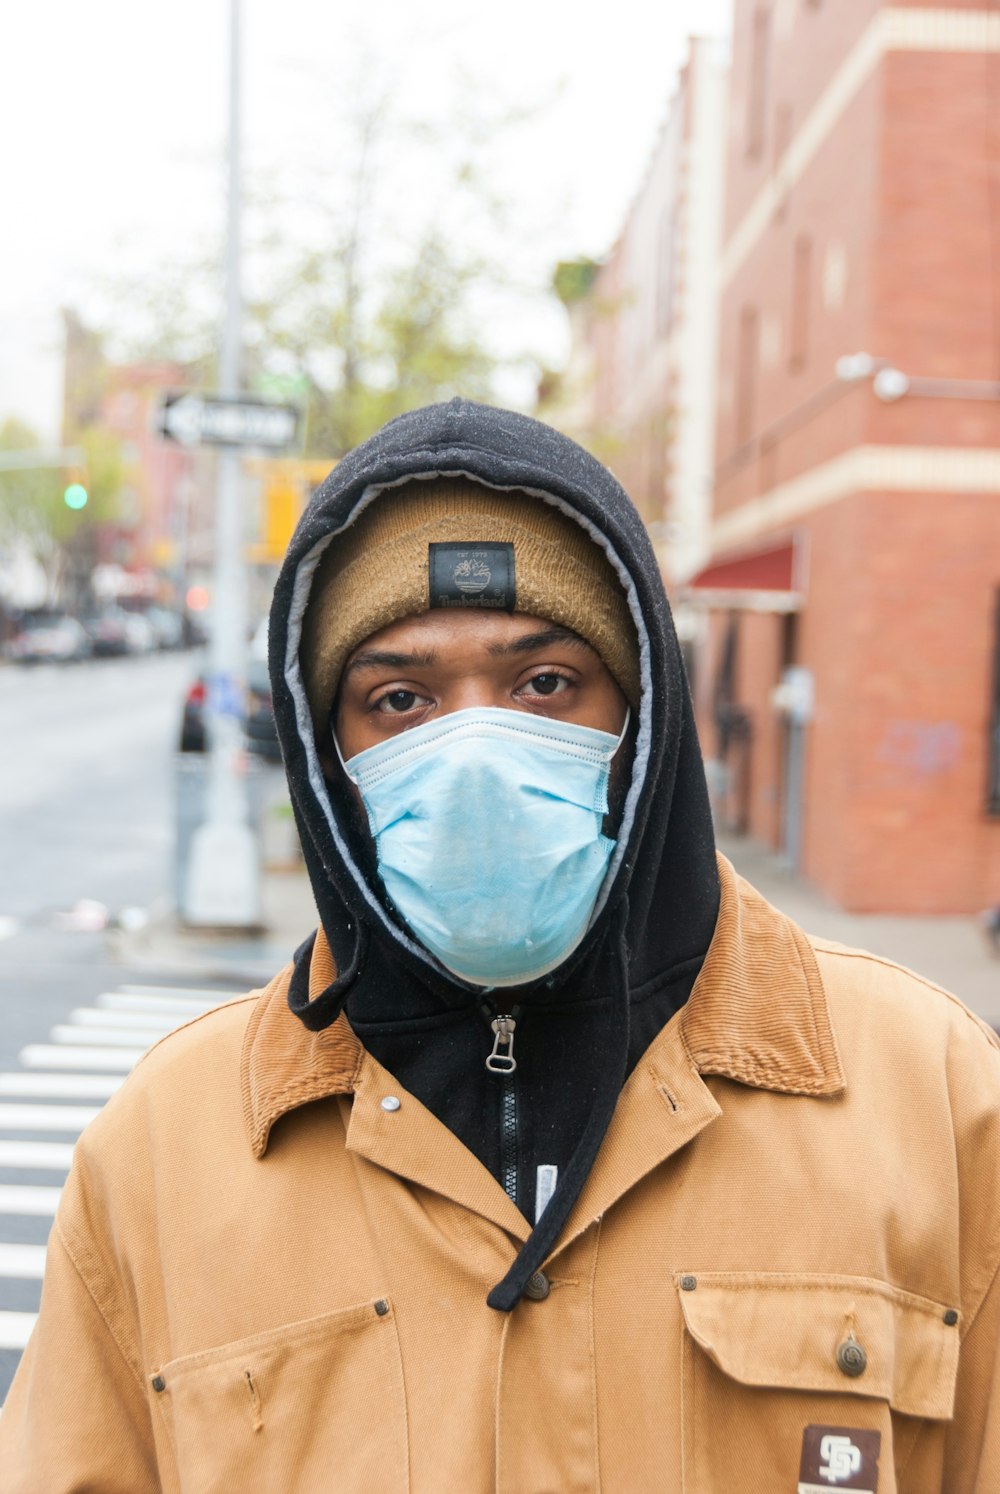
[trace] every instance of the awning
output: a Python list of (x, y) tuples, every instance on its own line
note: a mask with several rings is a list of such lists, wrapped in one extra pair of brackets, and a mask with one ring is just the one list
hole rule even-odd
[(791, 612), (799, 610), (804, 600), (803, 552), (800, 543), (794, 539), (717, 559), (690, 578), (679, 589), (682, 599), (692, 605), (707, 609), (739, 609), (763, 612)]

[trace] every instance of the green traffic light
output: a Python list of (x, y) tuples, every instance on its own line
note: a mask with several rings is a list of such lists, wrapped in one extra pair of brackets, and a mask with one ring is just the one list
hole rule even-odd
[(80, 510), (87, 505), (89, 496), (87, 490), (82, 484), (74, 482), (68, 485), (64, 492), (64, 502), (69, 509)]

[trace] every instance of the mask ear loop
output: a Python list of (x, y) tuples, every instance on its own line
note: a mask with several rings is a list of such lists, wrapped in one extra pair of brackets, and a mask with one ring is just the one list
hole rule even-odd
[(340, 748), (335, 729), (331, 722), (330, 729), (330, 734), (340, 764), (347, 778), (353, 783), (357, 783), (355, 776), (351, 773), (343, 756)]
[(612, 757), (614, 756), (622, 745), (624, 741), (631, 722), (631, 708), (628, 704), (626, 708), (626, 713), (623, 725), (617, 739)]

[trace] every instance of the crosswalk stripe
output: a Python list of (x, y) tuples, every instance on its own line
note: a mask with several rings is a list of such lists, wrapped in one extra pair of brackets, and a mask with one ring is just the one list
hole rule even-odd
[(99, 1112), (99, 1107), (66, 1106), (56, 1105), (0, 1104), (0, 1130), (21, 1130), (64, 1131), (78, 1134)]
[(213, 1001), (199, 999), (173, 998), (155, 994), (145, 995), (140, 994), (126, 995), (119, 992), (106, 992), (96, 996), (95, 1003), (97, 1008), (110, 1012), (130, 1012), (168, 1015), (197, 1016), (209, 1010), (220, 1003), (220, 996)]
[(89, 1099), (107, 1100), (124, 1082), (124, 1076), (117, 1075), (26, 1072), (0, 1072), (0, 1096), (32, 1098)]
[(0, 1311), (0, 1349), (25, 1349), (38, 1314), (28, 1312)]
[[(28, 1044), (19, 1054), (21, 1069), (0, 1074), (0, 1168), (68, 1173), (73, 1161), (73, 1140), (40, 1140), (8, 1133), (55, 1132), (75, 1136), (98, 1115), (102, 1104), (123, 1084), (125, 1076), (155, 1041), (182, 1024), (241, 994), (208, 988), (193, 989), (135, 985), (97, 994), (93, 1006), (76, 1008), (65, 1023), (52, 1027), (48, 1042)], [(19, 1183), (0, 1183), (0, 1232), (4, 1216), (55, 1216), (62, 1187)], [(45, 1272), (45, 1245), (0, 1241), (0, 1279), (40, 1282)], [(34, 1312), (0, 1310), (0, 1350), (23, 1350), (38, 1315)], [(0, 940), (17, 931), (13, 921), (0, 917)], [(33, 1101), (91, 1101), (96, 1104), (29, 1103)]]
[(17, 1168), (55, 1169), (66, 1171), (72, 1166), (73, 1143), (39, 1141), (7, 1140), (0, 1139), (0, 1167)]
[(125, 1012), (92, 1008), (78, 1008), (71, 1012), (68, 1019), (70, 1024), (83, 1027), (93, 1028), (99, 1031), (108, 1028), (118, 1029), (126, 1027), (149, 1032), (154, 1036), (162, 1035), (188, 1020), (187, 1013), (159, 1013)]
[(102, 1044), (111, 1047), (143, 1047), (151, 1045), (156, 1039), (156, 1034), (130, 1028), (97, 1029), (67, 1024), (59, 1024), (52, 1028), (50, 1034), (52, 1041), (56, 1044), (83, 1046), (94, 1046)]
[(87, 1069), (115, 1070), (125, 1072), (131, 1069), (143, 1055), (147, 1048), (122, 1049), (76, 1045), (71, 1047), (54, 1044), (31, 1044), (24, 1048), (19, 1055), (20, 1061), (26, 1068)]
[(41, 1279), (44, 1273), (47, 1246), (42, 1245), (33, 1245), (0, 1243), (0, 1278)]
[(54, 1216), (62, 1191), (60, 1187), (32, 1185), (0, 1184), (0, 1215), (31, 1215)]

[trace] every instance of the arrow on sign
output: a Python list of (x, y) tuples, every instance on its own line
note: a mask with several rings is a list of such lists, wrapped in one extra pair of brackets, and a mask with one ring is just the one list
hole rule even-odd
[(187, 447), (202, 444), (223, 446), (280, 449), (294, 442), (298, 424), (298, 410), (293, 406), (243, 399), (225, 399), (185, 393), (166, 394), (159, 412), (158, 433)]

